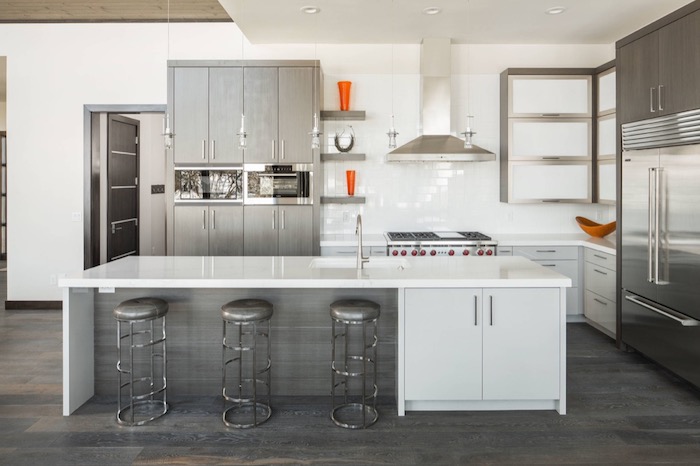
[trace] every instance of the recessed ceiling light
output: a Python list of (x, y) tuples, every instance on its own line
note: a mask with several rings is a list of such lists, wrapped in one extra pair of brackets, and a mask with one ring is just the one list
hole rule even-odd
[(545, 13), (549, 15), (557, 15), (562, 13), (566, 11), (566, 7), (558, 6), (556, 7), (552, 7), (545, 10)]
[(306, 14), (315, 14), (320, 13), (321, 9), (319, 7), (315, 6), (305, 6), (300, 8), (301, 11)]
[(441, 11), (441, 9), (437, 7), (428, 7), (424, 9), (423, 10), (423, 14), (430, 15), (435, 15), (440, 13)]

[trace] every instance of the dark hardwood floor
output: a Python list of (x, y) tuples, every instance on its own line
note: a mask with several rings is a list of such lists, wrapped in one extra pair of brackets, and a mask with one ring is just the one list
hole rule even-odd
[[(172, 396), (172, 412), (150, 425), (137, 428), (120, 428), (114, 421), (115, 401), (110, 397), (94, 399), (69, 418), (61, 416), (61, 313), (57, 311), (4, 311), (0, 315), (0, 465), (216, 464), (274, 465), (450, 464), (700, 464), (700, 393), (636, 354), (618, 351), (611, 340), (584, 324), (568, 324), (568, 414), (562, 417), (555, 412), (490, 412), (412, 413), (399, 418), (390, 398), (382, 400), (379, 423), (365, 431), (348, 431), (335, 427), (328, 418), (328, 400), (316, 398), (276, 398), (272, 420), (260, 428), (244, 431), (226, 429), (220, 421), (221, 401), (213, 398), (197, 399)], [(2, 297), (5, 301), (5, 272), (0, 272)]]

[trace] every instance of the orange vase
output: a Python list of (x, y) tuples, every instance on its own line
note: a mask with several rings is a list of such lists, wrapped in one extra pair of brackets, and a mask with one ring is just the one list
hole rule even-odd
[(355, 177), (356, 173), (355, 170), (346, 170), (346, 174), (347, 190), (349, 196), (354, 196), (355, 186)]
[(349, 81), (340, 81), (336, 84), (338, 84), (340, 100), (340, 111), (348, 111), (349, 109), (350, 96), (351, 82)]

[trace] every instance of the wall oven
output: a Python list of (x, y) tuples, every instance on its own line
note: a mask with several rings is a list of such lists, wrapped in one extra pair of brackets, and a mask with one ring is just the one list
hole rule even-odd
[(312, 164), (244, 164), (244, 204), (313, 204), (313, 177)]
[(197, 201), (210, 201), (238, 203), (243, 203), (243, 171), (242, 167), (175, 167), (175, 203)]

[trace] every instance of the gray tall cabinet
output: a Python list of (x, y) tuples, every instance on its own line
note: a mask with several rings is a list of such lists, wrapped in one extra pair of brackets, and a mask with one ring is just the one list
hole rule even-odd
[[(168, 66), (168, 110), (174, 135), (172, 148), (168, 151), (167, 164), (166, 191), (168, 202), (167, 229), (168, 255), (320, 255), (320, 195), (321, 168), (319, 151), (311, 149), (309, 133), (313, 125), (313, 113), (320, 113), (322, 80), (318, 61), (169, 61)], [(235, 201), (205, 200), (175, 201), (175, 169), (215, 170), (220, 169), (243, 169), (245, 164), (312, 164), (315, 174), (312, 178), (314, 196), (311, 205), (244, 205), (243, 198)], [(248, 142), (244, 150), (238, 147), (238, 135), (243, 113)]]

